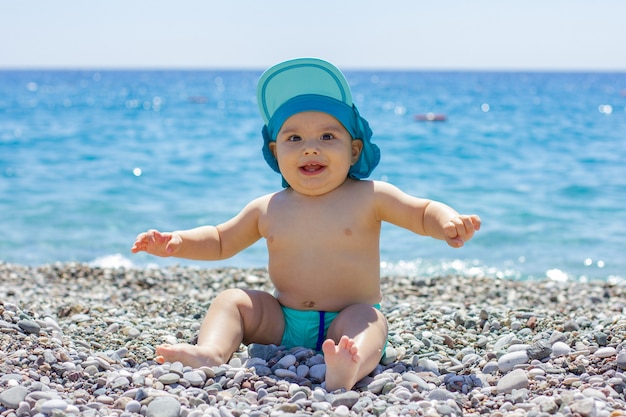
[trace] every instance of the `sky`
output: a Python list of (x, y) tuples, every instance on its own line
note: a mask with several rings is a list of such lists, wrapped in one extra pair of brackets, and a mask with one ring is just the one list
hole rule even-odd
[(285, 59), (306, 56), (315, 56), (329, 60), (343, 69), (516, 70), (626, 71), (626, 0), (430, 0), (265, 0), (112, 0), (100, 1), (78, 0), (0, 0), (0, 68), (134, 69), (139, 68), (246, 68), (263, 69)]

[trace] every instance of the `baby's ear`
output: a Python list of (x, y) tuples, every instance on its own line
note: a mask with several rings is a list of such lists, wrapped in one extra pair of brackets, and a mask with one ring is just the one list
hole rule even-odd
[(268, 143), (269, 148), (272, 153), (275, 159), (276, 157), (277, 159), (276, 152), (276, 142), (274, 141), (272, 141)]
[(358, 160), (362, 151), (363, 147), (363, 143), (361, 139), (353, 139), (351, 143), (352, 151), (352, 158), (351, 165), (354, 165)]

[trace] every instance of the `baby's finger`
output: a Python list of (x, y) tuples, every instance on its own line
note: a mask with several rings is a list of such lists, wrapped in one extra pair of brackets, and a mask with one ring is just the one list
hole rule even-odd
[(460, 234), (464, 241), (471, 239), (473, 237), (475, 229), (474, 224), (471, 217), (469, 216), (462, 216), (461, 218), (462, 224), (463, 222), (462, 230)]
[(460, 221), (457, 219), (453, 219), (446, 223), (443, 228), (445, 239), (448, 244), (453, 247), (456, 248), (463, 246), (463, 239), (459, 235), (458, 227), (463, 227), (461, 222), (461, 226), (457, 225), (456, 221)]
[(159, 232), (158, 231), (154, 229), (151, 229), (146, 232), (146, 239), (148, 243), (156, 243), (157, 241), (158, 236)]
[(131, 253), (136, 253), (142, 250), (145, 250), (146, 245), (145, 243), (146, 237), (146, 233), (140, 233), (136, 238), (136, 239), (131, 248)]

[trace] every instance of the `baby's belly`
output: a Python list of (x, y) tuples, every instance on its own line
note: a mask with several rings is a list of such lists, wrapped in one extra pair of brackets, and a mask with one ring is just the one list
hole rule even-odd
[(299, 310), (309, 310), (339, 312), (351, 305), (358, 304), (366, 304), (371, 305), (380, 303), (381, 299), (380, 290), (366, 292), (361, 290), (349, 292), (346, 293), (329, 288), (326, 292), (322, 293), (318, 290), (307, 292), (303, 292), (299, 291), (295, 293), (287, 291), (287, 292), (276, 291), (276, 297), (281, 304), (287, 307)]

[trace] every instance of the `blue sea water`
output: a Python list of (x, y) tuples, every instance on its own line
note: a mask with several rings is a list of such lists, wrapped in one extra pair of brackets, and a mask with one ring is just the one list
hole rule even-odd
[[(479, 213), (484, 228), (462, 249), (453, 249), (439, 241), (421, 237), (387, 224), (382, 228), (381, 255), (383, 272), (425, 276), (445, 273), (486, 274), (511, 279), (534, 278), (624, 280), (626, 270), (626, 73), (405, 72), (395, 71), (346, 71), (359, 110), (370, 122), (383, 159), (371, 178), (392, 182), (413, 195), (444, 201), (464, 213)], [(75, 261), (109, 265), (158, 266), (199, 263), (130, 254), (129, 249), (137, 234), (149, 228), (168, 230), (219, 223), (233, 216), (252, 198), (279, 189), (281, 181), (261, 157), (261, 120), (255, 104), (255, 83), (261, 71), (0, 71), (0, 261), (30, 265)], [(267, 260), (263, 241), (233, 258), (200, 266), (264, 266)], [(431, 112), (445, 115), (446, 121), (416, 121), (414, 116)]]

